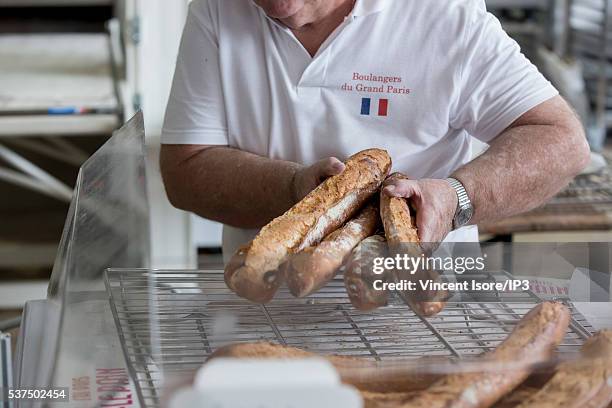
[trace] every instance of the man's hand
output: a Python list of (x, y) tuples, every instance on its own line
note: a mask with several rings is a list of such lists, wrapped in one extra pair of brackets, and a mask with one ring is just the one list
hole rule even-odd
[(330, 157), (319, 161), (310, 166), (305, 166), (296, 171), (293, 178), (293, 197), (295, 202), (297, 202), (303, 198), (325, 180), (329, 177), (340, 174), (344, 171), (345, 167), (344, 163), (334, 157)]
[(416, 220), (419, 237), (422, 243), (440, 243), (452, 229), (452, 225), (458, 202), (458, 198), (456, 192), (447, 181), (436, 179), (409, 180), (391, 177), (385, 181), (384, 193), (392, 196), (405, 198), (412, 204), (416, 211)]

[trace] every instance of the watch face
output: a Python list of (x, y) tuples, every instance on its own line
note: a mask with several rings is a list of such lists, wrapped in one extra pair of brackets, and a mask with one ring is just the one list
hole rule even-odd
[(471, 220), (473, 213), (473, 209), (470, 205), (466, 207), (460, 208), (456, 216), (455, 225), (456, 228), (461, 227), (465, 225)]

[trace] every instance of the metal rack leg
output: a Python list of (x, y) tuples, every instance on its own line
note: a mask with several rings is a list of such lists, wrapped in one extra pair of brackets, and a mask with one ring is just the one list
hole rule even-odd
[[(70, 202), (72, 198), (73, 189), (68, 186), (47, 172), (11, 150), (0, 144), (0, 159), (4, 160), (26, 174), (21, 177), (15, 177), (19, 174), (4, 168), (0, 168), (0, 177), (6, 180), (20, 180), (22, 186), (28, 185), (33, 186), (38, 185), (35, 191), (40, 191), (43, 186), (46, 186), (46, 194), (59, 199)], [(29, 176), (30, 183), (24, 181)]]
[(7, 139), (4, 143), (34, 152), (59, 161), (71, 165), (78, 167), (88, 158), (88, 154), (69, 142), (58, 137), (53, 137), (43, 140), (39, 140), (31, 138), (25, 138)]

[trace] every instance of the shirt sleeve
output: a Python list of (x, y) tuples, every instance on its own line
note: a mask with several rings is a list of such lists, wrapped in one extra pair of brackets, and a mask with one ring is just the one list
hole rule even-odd
[(182, 38), (169, 100), (166, 110), (161, 139), (163, 144), (189, 144), (228, 145), (227, 126), (219, 63), (218, 42), (211, 23), (210, 14), (207, 9), (209, 4), (205, 1), (195, 1), (190, 4), (189, 12)]
[(468, 18), (469, 23), (462, 49), (465, 56), (459, 76), (458, 96), (455, 100), (455, 105), (452, 111), (450, 125), (456, 129), (464, 129), (473, 136), (484, 142), (488, 143), (526, 112), (559, 93), (552, 85), (521, 52), (519, 45), (506, 34), (498, 20), (484, 9), (478, 1), (472, 3), (473, 7)]

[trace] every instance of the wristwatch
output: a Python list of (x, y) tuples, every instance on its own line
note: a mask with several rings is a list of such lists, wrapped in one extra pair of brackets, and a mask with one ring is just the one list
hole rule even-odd
[(472, 217), (474, 209), (467, 193), (463, 185), (459, 180), (452, 178), (447, 178), (446, 180), (456, 192), (458, 199), (458, 203), (453, 222), (453, 228), (457, 229), (468, 224)]

